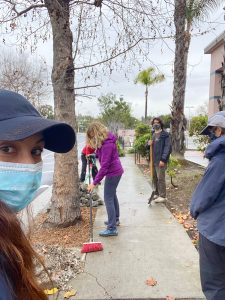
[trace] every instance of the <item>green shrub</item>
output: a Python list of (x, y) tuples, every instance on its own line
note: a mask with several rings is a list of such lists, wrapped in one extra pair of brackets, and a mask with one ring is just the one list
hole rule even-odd
[(209, 140), (208, 136), (202, 135), (200, 135), (200, 133), (207, 125), (208, 117), (204, 115), (198, 115), (200, 116), (196, 116), (191, 119), (189, 134), (189, 135), (194, 137), (193, 140), (193, 141), (196, 145), (199, 151), (204, 151), (206, 147), (209, 142)]
[(125, 156), (125, 152), (121, 144), (117, 141), (117, 148), (119, 155), (119, 157), (124, 157)]
[(168, 172), (166, 173), (170, 176), (171, 182), (171, 183), (174, 187), (178, 187), (173, 183), (173, 178), (175, 178), (176, 177), (177, 169), (181, 167), (181, 165), (179, 163), (178, 159), (177, 159), (171, 155), (170, 156), (166, 172)]
[(127, 151), (128, 154), (132, 154), (135, 153), (135, 149), (132, 147), (133, 148), (129, 148)]
[(149, 158), (149, 151), (146, 146), (147, 142), (150, 138), (150, 133), (146, 133), (142, 135), (135, 139), (134, 143), (134, 147), (135, 151), (136, 151), (143, 157)]
[(199, 135), (199, 134), (204, 128), (205, 127), (207, 126), (208, 117), (206, 116), (200, 115), (198, 116), (192, 117), (190, 125), (189, 135), (191, 136), (195, 135)]
[(136, 139), (137, 139), (142, 136), (150, 132), (150, 128), (149, 125), (147, 125), (143, 123), (140, 122), (135, 128), (135, 135)]

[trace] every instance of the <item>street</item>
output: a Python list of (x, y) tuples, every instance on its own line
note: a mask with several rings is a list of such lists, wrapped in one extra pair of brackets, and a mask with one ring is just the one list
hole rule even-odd
[[(36, 196), (37, 196), (47, 188), (52, 185), (53, 181), (54, 165), (54, 153), (50, 151), (45, 149), (42, 156), (43, 162), (43, 169), (41, 185)], [(78, 133), (77, 136), (77, 143), (78, 155), (78, 159), (79, 161), (81, 151), (84, 146), (85, 142), (85, 134), (83, 133)]]
[[(48, 150), (44, 149), (43, 156), (42, 154), (43, 164), (43, 170), (41, 184), (40, 188), (38, 190), (36, 195), (34, 199), (42, 193), (49, 187), (52, 186), (53, 181), (54, 165), (54, 153)], [(83, 133), (77, 133), (77, 140), (78, 158), (78, 162), (79, 160), (81, 151), (85, 144), (85, 134)]]

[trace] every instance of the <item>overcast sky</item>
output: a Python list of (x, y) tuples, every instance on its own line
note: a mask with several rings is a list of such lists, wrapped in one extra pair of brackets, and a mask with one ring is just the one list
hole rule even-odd
[[(194, 114), (198, 106), (208, 102), (209, 94), (210, 57), (210, 55), (204, 54), (204, 48), (224, 30), (224, 12), (222, 8), (213, 15), (211, 21), (214, 22), (211, 26), (216, 29), (204, 35), (192, 38), (189, 55), (186, 94), (185, 108), (186, 116)], [(172, 100), (173, 82), (173, 75), (174, 45), (169, 42), (170, 50), (165, 44), (161, 48), (161, 42), (152, 50), (151, 59), (167, 77), (165, 81), (150, 88), (149, 92), (148, 111), (148, 115), (156, 115), (170, 113), (170, 105)], [(131, 104), (133, 114), (139, 118), (144, 115), (144, 95), (145, 87), (139, 84), (135, 85), (133, 82), (138, 73), (138, 69), (133, 69), (131, 74), (129, 74), (129, 82), (124, 76), (124, 74), (114, 73), (110, 81), (106, 79), (101, 88), (92, 92), (97, 96), (110, 92), (114, 93), (118, 96), (123, 95), (124, 99)], [(79, 113), (85, 113), (95, 115), (99, 112), (95, 100), (91, 100), (84, 99), (78, 106)], [(188, 110), (187, 106), (194, 106)], [(145, 67), (150, 67), (147, 63)], [(204, 28), (204, 24), (202, 24), (202, 29)]]
[[(216, 13), (211, 16), (211, 21), (215, 22), (210, 25), (216, 29), (204, 35), (192, 38), (189, 55), (187, 81), (185, 107), (194, 106), (190, 109), (186, 108), (185, 111), (188, 118), (189, 110), (192, 116), (198, 107), (208, 101), (209, 87), (210, 63), (210, 55), (204, 55), (204, 48), (224, 30), (224, 11), (221, 7)], [(122, 72), (114, 72), (110, 79), (105, 78), (100, 88), (90, 91), (95, 97), (91, 99), (83, 98), (79, 98), (76, 113), (87, 114), (95, 116), (99, 113), (96, 98), (107, 93), (112, 93), (116, 94), (118, 98), (122, 95), (125, 100), (131, 104), (132, 112), (134, 116), (139, 118), (144, 115), (144, 95), (145, 87), (139, 84), (135, 85), (134, 80), (140, 70), (133, 68), (129, 75), (129, 81)], [(150, 58), (154, 63), (166, 77), (165, 81), (150, 88), (149, 92), (148, 111), (148, 115), (155, 115), (170, 113), (170, 105), (172, 100), (173, 82), (173, 74), (174, 46), (172, 41), (167, 41), (169, 47), (160, 41), (151, 49)], [(52, 63), (52, 43), (49, 41), (43, 45), (41, 42), (37, 52), (33, 55), (38, 58), (43, 56), (50, 67)], [(151, 64), (147, 63), (142, 69), (148, 68)], [(206, 25), (202, 24), (202, 30), (209, 27)]]

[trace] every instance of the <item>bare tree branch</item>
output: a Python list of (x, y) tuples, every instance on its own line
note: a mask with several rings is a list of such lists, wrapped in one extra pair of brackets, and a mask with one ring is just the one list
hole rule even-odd
[[(97, 62), (93, 64), (87, 65), (85, 65), (81, 67), (75, 67), (74, 70), (78, 70), (86, 68), (94, 67), (94, 66), (102, 64), (114, 59), (123, 54), (127, 52), (133, 48), (142, 41), (147, 40), (155, 40), (155, 38), (141, 38), (137, 41), (132, 45), (131, 45), (126, 49), (125, 49), (122, 51), (113, 56), (110, 57), (102, 61)], [(168, 37), (164, 37), (162, 38), (169, 39), (174, 38), (174, 36), (166, 36)]]
[(100, 87), (101, 85), (102, 84), (97, 84), (95, 85), (90, 85), (79, 87), (75, 87), (75, 90), (82, 89), (90, 88), (95, 87)]
[(17, 3), (13, 2), (15, 1), (8, 0), (4, 0), (4, 2), (6, 2), (11, 5), (12, 5), (11, 9), (13, 10), (11, 11), (14, 11), (16, 15), (11, 18), (10, 18), (6, 20), (0, 20), (0, 23), (4, 22), (8, 22), (14, 20), (20, 16), (25, 14), (30, 11), (37, 8), (46, 8), (45, 4), (41, 4), (31, 5), (25, 9), (21, 11), (17, 11), (16, 6)]

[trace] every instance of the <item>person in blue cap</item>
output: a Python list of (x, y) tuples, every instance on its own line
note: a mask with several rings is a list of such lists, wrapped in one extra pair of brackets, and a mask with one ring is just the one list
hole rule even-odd
[(209, 159), (209, 163), (206, 169), (202, 179), (195, 190), (192, 196), (190, 211), (192, 217), (197, 220), (197, 225), (199, 233), (199, 245), (200, 271), (201, 283), (203, 292), (208, 300), (225, 300), (225, 112), (220, 112), (215, 114), (208, 120), (208, 124), (200, 134), (208, 135), (212, 141), (207, 147), (205, 153), (205, 157)]
[(39, 259), (22, 229), (16, 214), (29, 205), (41, 183), (42, 165), (42, 160), (41, 155), (44, 148), (59, 153), (65, 153), (71, 150), (75, 144), (76, 138), (74, 130), (70, 125), (60, 122), (52, 120), (44, 119), (28, 100), (21, 95), (12, 91), (0, 90), (0, 300), (47, 300), (48, 298), (38, 283), (35, 274), (35, 262)]

